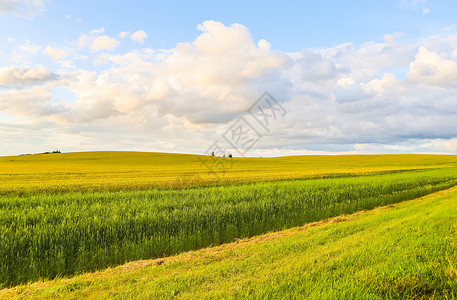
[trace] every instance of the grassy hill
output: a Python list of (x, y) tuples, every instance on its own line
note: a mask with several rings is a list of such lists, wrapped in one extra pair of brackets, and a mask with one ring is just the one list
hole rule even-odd
[(421, 198), (364, 212), (339, 217), (279, 232), (272, 233), (219, 246), (160, 259), (138, 261), (99, 272), (83, 274), (73, 278), (39, 282), (0, 291), (0, 298), (58, 298), (62, 299), (85, 298), (105, 299), (109, 298), (162, 299), (231, 299), (275, 298), (298, 299), (306, 297), (310, 299), (455, 299), (457, 295), (457, 187)]
[(153, 188), (176, 188), (231, 183), (339, 176), (431, 168), (457, 167), (457, 156), (447, 155), (355, 155), (333, 156), (297, 156), (270, 158), (216, 158), (198, 155), (134, 152), (84, 152), (80, 153), (49, 154), (0, 157), (0, 194), (17, 193), (88, 191), (143, 190)]

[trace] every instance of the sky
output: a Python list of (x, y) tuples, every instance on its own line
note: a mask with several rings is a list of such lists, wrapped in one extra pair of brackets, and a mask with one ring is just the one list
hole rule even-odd
[(267, 156), (320, 154), (423, 153), (457, 154), (457, 6), (454, 0), (318, 1), (116, 1), (0, 0), (0, 156), (59, 150), (63, 152), (115, 150), (207, 154), (213, 151), (241, 156)]

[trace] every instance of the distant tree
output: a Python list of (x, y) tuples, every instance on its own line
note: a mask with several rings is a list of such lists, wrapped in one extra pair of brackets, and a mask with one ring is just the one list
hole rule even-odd
[(224, 155), (223, 153), (223, 157), (226, 157), (225, 153)]
[(232, 154), (229, 154), (228, 157), (231, 158), (232, 158)]
[(55, 151), (49, 152), (50, 151), (40, 153), (36, 153), (36, 155), (46, 154), (50, 154), (61, 153), (61, 151), (57, 150), (53, 150)]
[(213, 152), (212, 151), (211, 156), (215, 156), (215, 153)]

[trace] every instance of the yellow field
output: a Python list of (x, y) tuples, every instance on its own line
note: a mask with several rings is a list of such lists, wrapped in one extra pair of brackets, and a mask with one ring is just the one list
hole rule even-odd
[(356, 155), (334, 156), (298, 156), (271, 158), (215, 158), (197, 155), (135, 152), (87, 152), (85, 153), (73, 153), (0, 157), (0, 193), (80, 191), (97, 190), (122, 190), (145, 189), (153, 187), (184, 187), (210, 184), (260, 181), (335, 176), (347, 174), (361, 174), (413, 169), (439, 168), (457, 166), (457, 156), (447, 155)]

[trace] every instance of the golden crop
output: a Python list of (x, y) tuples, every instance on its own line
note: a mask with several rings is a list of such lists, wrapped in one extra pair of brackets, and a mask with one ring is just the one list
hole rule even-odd
[(437, 168), (453, 166), (457, 165), (457, 156), (447, 155), (364, 155), (324, 156), (299, 156), (268, 158), (215, 158), (206, 156), (178, 154), (134, 152), (88, 152), (84, 153), (73, 153), (0, 157), (0, 194), (38, 192), (97, 191), (133, 190), (157, 187), (185, 187), (215, 184), (309, 178), (342, 176), (346, 174), (362, 174), (401, 170)]

